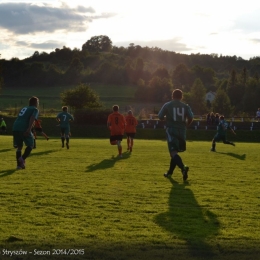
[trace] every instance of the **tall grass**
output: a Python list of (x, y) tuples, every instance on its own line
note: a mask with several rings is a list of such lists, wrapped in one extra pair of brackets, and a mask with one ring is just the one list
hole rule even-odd
[[(12, 138), (8, 136), (0, 136), (1, 144), (0, 153), (2, 159), (0, 173), (0, 241), (1, 259), (37, 259), (34, 250), (44, 250), (52, 254), (38, 259), (211, 259), (259, 259), (260, 252), (259, 197), (259, 172), (260, 150), (259, 144), (247, 143), (237, 143), (236, 147), (217, 143), (217, 153), (209, 152), (211, 142), (187, 142), (187, 152), (181, 154), (184, 163), (190, 166), (188, 182), (183, 182), (180, 170), (176, 169), (171, 180), (164, 178), (163, 173), (168, 169), (169, 157), (165, 141), (143, 140), (136, 140), (132, 154), (126, 151), (125, 139), (123, 142), (123, 159), (117, 158), (117, 148), (109, 145), (109, 139), (71, 139), (71, 149), (62, 148), (59, 138), (54, 138), (47, 141), (40, 136), (37, 140), (37, 147), (26, 161), (26, 170), (15, 170), (15, 150), (12, 146)], [(27, 255), (12, 257), (4, 255), (2, 249), (27, 251)], [(74, 249), (71, 253), (77, 254), (64, 257), (65, 250)], [(57, 256), (55, 249), (63, 249)]]

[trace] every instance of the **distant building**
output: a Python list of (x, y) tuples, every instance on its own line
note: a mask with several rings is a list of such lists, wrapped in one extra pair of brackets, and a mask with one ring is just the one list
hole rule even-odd
[(211, 91), (207, 93), (206, 94), (205, 98), (206, 102), (208, 100), (211, 104), (214, 99), (215, 99), (216, 93)]

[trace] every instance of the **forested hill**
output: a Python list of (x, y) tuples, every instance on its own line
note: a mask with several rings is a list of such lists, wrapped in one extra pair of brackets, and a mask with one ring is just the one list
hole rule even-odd
[[(101, 35), (93, 37), (82, 45), (82, 49), (71, 49), (64, 46), (49, 53), (35, 51), (33, 55), (23, 60), (16, 58), (9, 60), (0, 60), (5, 87), (9, 88), (16, 87), (34, 87), (48, 88), (59, 85), (76, 85), (80, 83), (95, 83), (122, 85), (134, 84), (139, 86), (135, 97), (145, 101), (168, 100), (172, 87), (182, 89), (186, 94), (186, 99), (190, 104), (194, 103), (191, 98), (198, 94), (198, 86), (203, 88), (201, 96), (210, 91), (223, 91), (230, 100), (230, 111), (236, 112), (241, 111), (252, 113), (259, 106), (260, 94), (260, 85), (259, 81), (260, 69), (260, 57), (256, 57), (246, 60), (236, 56), (225, 56), (214, 54), (209, 55), (200, 53), (187, 55), (156, 48), (142, 47), (133, 43), (126, 48), (113, 46), (112, 42), (108, 36)], [(213, 105), (208, 103), (208, 110)]]

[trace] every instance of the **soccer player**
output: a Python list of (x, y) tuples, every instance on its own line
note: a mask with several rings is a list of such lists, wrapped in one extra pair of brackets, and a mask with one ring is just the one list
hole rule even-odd
[(183, 97), (183, 92), (179, 89), (175, 89), (172, 93), (172, 100), (164, 104), (160, 111), (159, 110), (158, 116), (160, 120), (164, 120), (164, 116), (166, 116), (166, 133), (169, 153), (171, 158), (170, 163), (169, 170), (163, 175), (166, 177), (171, 177), (176, 166), (177, 165), (181, 170), (183, 176), (183, 180), (186, 181), (188, 176), (189, 167), (183, 164), (182, 159), (177, 152), (184, 152), (186, 149), (186, 127), (192, 123), (193, 119), (193, 113), (188, 105), (182, 102), (181, 101)]
[[(25, 169), (25, 160), (30, 154), (33, 148), (34, 143), (33, 139), (33, 135), (31, 130), (35, 120), (36, 119), (38, 118), (39, 110), (38, 112), (39, 100), (37, 97), (34, 96), (29, 99), (29, 106), (23, 107), (20, 111), (13, 125), (13, 133), (14, 143), (17, 147), (16, 154), (17, 165), (17, 169)], [(26, 148), (22, 156), (23, 142), (26, 146)]]
[(0, 127), (1, 134), (4, 133), (6, 134), (7, 132), (7, 126), (3, 118), (1, 118)]
[(217, 142), (222, 140), (224, 144), (228, 144), (234, 146), (236, 145), (232, 142), (228, 141), (226, 137), (227, 129), (231, 129), (230, 130), (234, 135), (236, 134), (233, 129), (232, 129), (227, 121), (226, 122), (223, 115), (221, 116), (220, 117), (220, 121), (217, 130), (217, 132), (212, 141), (212, 147), (210, 151), (215, 152), (216, 152), (215, 148), (216, 146), (216, 142)]
[(126, 119), (126, 126), (125, 131), (127, 138), (127, 150), (131, 150), (129, 151), (132, 152), (134, 142), (134, 138), (136, 133), (136, 126), (138, 125), (138, 121), (137, 120), (133, 115), (132, 111), (130, 110), (129, 109), (128, 114), (125, 119)]
[(113, 113), (112, 113), (108, 116), (107, 125), (110, 131), (110, 144), (113, 145), (117, 145), (118, 151), (118, 156), (121, 157), (122, 157), (122, 147), (121, 142), (123, 138), (124, 133), (126, 124), (126, 121), (124, 116), (117, 111), (119, 111), (119, 107), (118, 105), (114, 105), (112, 109), (113, 109)]
[(34, 126), (33, 125), (32, 130), (34, 137), (34, 147), (32, 148), (36, 148), (36, 142), (37, 136), (36, 132), (38, 132), (42, 134), (46, 139), (48, 142), (49, 138), (43, 131), (41, 124), (42, 120), (38, 119), (35, 119)]
[(256, 118), (259, 123), (260, 119), (260, 109), (259, 107), (256, 113)]
[(61, 132), (61, 136), (62, 148), (64, 148), (64, 143), (66, 139), (66, 146), (68, 150), (69, 148), (70, 130), (70, 122), (73, 121), (74, 121), (74, 117), (69, 113), (68, 112), (68, 108), (67, 106), (63, 106), (62, 108), (62, 112), (61, 112), (57, 115), (56, 119), (59, 123)]

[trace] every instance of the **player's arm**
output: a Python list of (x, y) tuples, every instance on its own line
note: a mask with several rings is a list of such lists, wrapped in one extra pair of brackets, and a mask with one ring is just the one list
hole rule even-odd
[(191, 125), (193, 121), (193, 118), (188, 118), (187, 120), (187, 124), (186, 122), (187, 127)]
[(230, 126), (230, 130), (235, 136), (236, 134), (236, 133)]
[(30, 135), (30, 134), (32, 130), (32, 128), (35, 122), (35, 118), (36, 120), (38, 113), (38, 109), (36, 115), (34, 112), (30, 118), (28, 127), (24, 134), (26, 136)]

